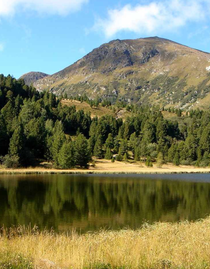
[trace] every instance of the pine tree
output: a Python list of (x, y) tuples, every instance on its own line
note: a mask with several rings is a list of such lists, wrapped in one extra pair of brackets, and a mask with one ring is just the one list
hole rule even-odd
[(118, 153), (120, 144), (119, 141), (120, 141), (118, 135), (114, 140), (114, 146), (113, 151), (114, 153)]
[(135, 154), (135, 150), (137, 142), (137, 140), (136, 133), (135, 132), (131, 134), (129, 142), (129, 147), (133, 154), (134, 155)]
[(199, 165), (203, 167), (209, 166), (210, 164), (210, 154), (206, 151), (203, 156), (202, 160)]
[(64, 142), (64, 143), (59, 152), (58, 159), (58, 161), (59, 167), (63, 169), (67, 169), (71, 168), (75, 166), (75, 152), (73, 142)]
[(109, 159), (108, 160), (112, 159), (112, 155), (111, 150), (109, 147), (107, 147), (105, 155), (105, 159)]
[(134, 160), (136, 161), (140, 161), (140, 149), (137, 145), (134, 149)]
[(123, 156), (120, 154), (118, 154), (116, 158), (117, 161), (122, 161), (123, 160)]
[(96, 141), (94, 140), (96, 140), (94, 135), (89, 138), (88, 143), (91, 154), (93, 154), (94, 150), (95, 144)]
[(102, 146), (103, 148), (103, 143), (101, 135), (100, 134), (97, 138), (94, 148), (94, 156), (95, 156), (100, 159), (104, 158), (103, 157), (103, 151)]
[(186, 153), (187, 158), (191, 160), (189, 161), (193, 161), (196, 160), (197, 143), (195, 138), (191, 133), (186, 139), (185, 144), (184, 142)]
[(84, 135), (80, 133), (76, 139), (75, 144), (75, 164), (81, 167), (88, 167), (88, 163), (91, 159), (90, 151), (88, 146), (88, 142)]
[(124, 152), (123, 161), (127, 162), (128, 160), (128, 156), (127, 151), (125, 154)]
[(129, 137), (130, 129), (129, 128), (129, 124), (127, 121), (124, 125), (124, 132), (123, 137), (124, 139), (128, 139)]
[(63, 129), (63, 126), (61, 122), (57, 121), (56, 120), (55, 126), (53, 130), (53, 134), (52, 138), (50, 151), (54, 162), (57, 167), (59, 164), (58, 160), (59, 152), (62, 146), (66, 139), (65, 136)]
[(164, 140), (165, 137), (167, 132), (166, 131), (166, 126), (164, 121), (161, 117), (158, 121), (156, 129), (156, 137), (157, 141), (162, 140)]
[(160, 167), (158, 168), (162, 167), (162, 166), (164, 162), (163, 153), (161, 152), (159, 152), (157, 158), (157, 167)]
[(19, 114), (22, 103), (23, 105), (23, 100), (21, 96), (20, 98), (20, 95), (18, 95), (15, 100), (15, 110), (16, 116)]
[(106, 138), (105, 144), (106, 148), (109, 147), (107, 148), (113, 149), (114, 147), (114, 139), (111, 133), (109, 133), (108, 136), (107, 140)]
[(121, 141), (119, 149), (119, 155), (124, 156), (125, 153), (127, 153), (127, 140), (123, 140), (125, 139), (121, 140)]
[(199, 142), (200, 146), (200, 148), (201, 148), (203, 152), (207, 152), (210, 153), (210, 123), (202, 130), (202, 134)]
[[(30, 101), (31, 100), (25, 101), (27, 100), (24, 100), (24, 104), (21, 109), (19, 116), (23, 125), (25, 126), (30, 120), (34, 118), (35, 110), (35, 103)], [(39, 109), (40, 111), (40, 108)]]
[(35, 157), (40, 158), (45, 155), (46, 150), (45, 139), (46, 134), (45, 129), (45, 123), (43, 118), (41, 117), (37, 119), (35, 118), (29, 121), (29, 123), (25, 125), (24, 132), (25, 135), (27, 140), (26, 141), (26, 145), (33, 153)]
[(200, 166), (200, 164), (202, 160), (202, 151), (200, 147), (197, 149), (197, 158), (196, 165), (199, 166)]
[(168, 151), (168, 160), (169, 162), (173, 162), (174, 157), (176, 153), (176, 148), (175, 144), (172, 144)]
[(173, 164), (177, 166), (179, 166), (180, 163), (179, 156), (178, 150), (175, 154), (173, 161)]
[(153, 143), (155, 140), (155, 128), (154, 124), (148, 121), (146, 121), (146, 122), (143, 129), (143, 139), (144, 143), (149, 144), (149, 143)]
[(12, 156), (16, 156), (18, 159), (20, 164), (23, 164), (24, 162), (24, 149), (25, 151), (24, 144), (24, 134), (22, 125), (19, 125), (17, 129), (14, 132), (10, 140), (9, 149), (9, 155)]
[(7, 90), (6, 98), (11, 101), (13, 100), (13, 93), (10, 89), (8, 92)]
[(49, 93), (49, 105), (51, 109), (56, 106), (56, 97), (53, 93)]
[(9, 100), (3, 108), (2, 108), (1, 112), (4, 118), (5, 122), (7, 126), (7, 132), (11, 134), (12, 132), (12, 123), (14, 116), (15, 118), (15, 113), (14, 102), (10, 100)]
[(153, 165), (151, 161), (151, 157), (149, 156), (148, 155), (145, 163), (146, 166), (150, 167), (154, 166)]
[(8, 150), (9, 144), (9, 137), (7, 133), (6, 123), (5, 123), (4, 119), (0, 113), (0, 157), (2, 154), (2, 156), (6, 154)]

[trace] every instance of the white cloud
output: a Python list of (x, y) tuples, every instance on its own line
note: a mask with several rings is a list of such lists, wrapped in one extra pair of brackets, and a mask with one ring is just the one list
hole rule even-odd
[(0, 0), (0, 16), (4, 16), (13, 15), (18, 11), (22, 11), (29, 10), (35, 11), (39, 13), (55, 14), (64, 15), (68, 14), (68, 13), (76, 11), (80, 9), (82, 5), (83, 4), (88, 2), (88, 0)]
[(94, 27), (95, 31), (96, 29), (104, 32), (107, 37), (111, 37), (120, 31), (131, 31), (140, 34), (153, 34), (162, 32), (173, 31), (185, 25), (189, 22), (194, 22), (203, 21), (210, 13), (210, 0), (165, 0), (163, 1), (154, 1), (148, 4), (140, 4), (136, 6), (126, 5), (120, 9), (112, 9), (108, 11), (108, 15), (107, 19), (100, 19), (95, 23)]

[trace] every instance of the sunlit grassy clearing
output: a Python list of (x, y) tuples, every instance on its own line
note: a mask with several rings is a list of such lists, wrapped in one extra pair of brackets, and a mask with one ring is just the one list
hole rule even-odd
[(100, 106), (96, 108), (96, 107), (91, 108), (91, 107), (88, 103), (84, 102), (82, 102), (75, 100), (62, 100), (62, 105), (73, 106), (75, 106), (77, 110), (84, 110), (84, 112), (90, 112), (92, 117), (96, 116), (100, 117), (104, 115), (110, 115), (115, 117), (115, 113), (110, 109), (105, 107)]
[[(0, 264), (0, 268), (47, 268), (45, 264), (49, 263), (57, 268), (102, 268), (168, 268), (210, 268), (210, 218), (207, 219), (193, 223), (183, 222), (174, 224), (166, 223), (159, 223), (152, 225), (145, 225), (142, 229), (135, 231), (130, 230), (110, 231), (102, 231), (95, 233), (88, 233), (83, 235), (79, 235), (74, 232), (68, 235), (58, 235), (46, 232), (36, 232), (20, 228), (18, 231), (11, 230), (9, 234), (4, 231), (0, 239), (0, 257), (2, 257)], [(9, 262), (16, 265), (12, 267), (7, 266)], [(17, 267), (18, 262), (21, 266)]]

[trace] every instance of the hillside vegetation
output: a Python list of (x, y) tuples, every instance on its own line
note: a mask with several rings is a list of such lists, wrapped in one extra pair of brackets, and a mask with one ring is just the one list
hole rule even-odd
[[(210, 111), (197, 110), (184, 113), (180, 110), (169, 109), (168, 111), (162, 111), (157, 107), (130, 105), (124, 107), (122, 103), (118, 103), (115, 107), (104, 101), (100, 102), (97, 98), (95, 101), (87, 99), (88, 104), (82, 103), (90, 106), (92, 110), (110, 111), (109, 115), (91, 116), (91, 111), (78, 110), (75, 106), (69, 106), (70, 101), (57, 99), (53, 93), (46, 92), (40, 93), (30, 86), (25, 85), (23, 80), (16, 80), (10, 76), (6, 77), (0, 75), (0, 161), (7, 167), (14, 167), (36, 165), (41, 162), (46, 161), (51, 162), (55, 168), (68, 169), (74, 167), (87, 168), (93, 156), (99, 159), (103, 158), (114, 161), (144, 161), (150, 168), (155, 161), (161, 167), (164, 163), (171, 162), (178, 166), (179, 164), (186, 165), (208, 166), (210, 162)], [(175, 111), (177, 119), (165, 119), (163, 115)], [(123, 110), (128, 116), (123, 119), (117, 113)], [(61, 104), (67, 102), (68, 106)]]
[(210, 88), (210, 54), (187, 47), (169, 40), (155, 37), (150, 38), (131, 40), (114, 40), (95, 49), (77, 62), (61, 71), (49, 76), (35, 82), (34, 86), (40, 91), (48, 89), (57, 95), (67, 93), (68, 97), (85, 94), (94, 99), (98, 96), (103, 99), (109, 100), (113, 103), (120, 100), (124, 100), (128, 103), (149, 104), (164, 106), (172, 106), (180, 108), (209, 108)]

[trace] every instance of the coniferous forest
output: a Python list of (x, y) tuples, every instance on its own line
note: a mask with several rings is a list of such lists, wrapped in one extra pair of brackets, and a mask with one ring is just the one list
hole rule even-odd
[[(130, 112), (129, 117), (122, 119), (107, 115), (91, 118), (91, 114), (81, 110), (77, 111), (75, 106), (63, 106), (60, 98), (49, 92), (38, 92), (31, 86), (25, 85), (23, 79), (17, 80), (10, 76), (0, 75), (0, 162), (7, 167), (24, 167), (36, 165), (44, 161), (52, 162), (54, 167), (65, 169), (75, 167), (82, 167), (87, 168), (93, 157), (122, 161), (145, 161), (147, 166), (152, 166), (155, 161), (159, 166), (167, 162), (186, 165), (206, 166), (210, 165), (210, 111), (197, 110), (184, 111), (176, 110), (178, 120), (165, 120), (161, 108), (131, 105), (126, 107)], [(111, 106), (109, 102), (102, 101), (104, 105)], [(96, 100), (97, 106), (100, 101)], [(94, 105), (93, 100), (90, 105)]]

